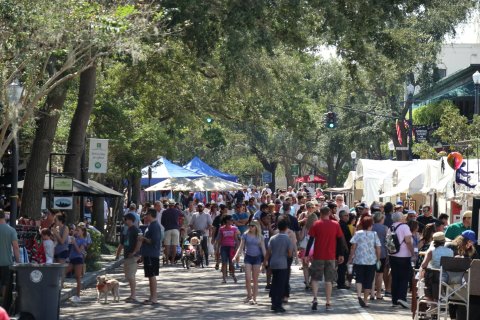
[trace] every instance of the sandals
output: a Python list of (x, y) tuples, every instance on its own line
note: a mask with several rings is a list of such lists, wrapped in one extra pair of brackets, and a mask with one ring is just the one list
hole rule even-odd
[(234, 281), (234, 283), (237, 283), (237, 279), (235, 275), (232, 275), (232, 277)]
[(317, 299), (314, 299), (312, 302), (312, 308), (311, 306), (312, 311), (318, 310), (317, 309), (318, 303)]
[(227, 283), (225, 278), (223, 278), (222, 283), (222, 284), (226, 284)]
[(255, 301), (252, 297), (252, 299), (250, 299), (248, 303), (251, 305), (256, 305), (257, 304), (256, 299)]
[(244, 299), (244, 303), (249, 303), (252, 299), (252, 298), (248, 296)]
[(146, 300), (141, 304), (146, 305), (156, 305), (160, 304), (158, 302), (154, 302), (150, 300)]
[(138, 303), (138, 300), (137, 300), (133, 298), (129, 297), (124, 300), (126, 303)]

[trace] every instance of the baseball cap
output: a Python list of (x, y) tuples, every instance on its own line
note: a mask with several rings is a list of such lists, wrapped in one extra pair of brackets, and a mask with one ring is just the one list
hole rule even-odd
[(445, 234), (442, 232), (435, 232), (433, 235), (433, 240), (436, 241), (445, 241)]
[(464, 230), (461, 235), (465, 238), (475, 243), (476, 244), (477, 242), (476, 235), (474, 231), (470, 230)]
[(199, 206), (204, 207), (206, 206), (201, 202), (200, 201), (197, 205), (197, 207), (201, 207)]
[(169, 199), (168, 202), (169, 205), (175, 205), (175, 200), (173, 199)]

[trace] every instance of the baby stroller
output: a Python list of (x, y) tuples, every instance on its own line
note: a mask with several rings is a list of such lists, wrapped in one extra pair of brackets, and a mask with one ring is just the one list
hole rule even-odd
[(197, 267), (200, 266), (204, 268), (202, 251), (201, 246), (201, 239), (200, 241), (202, 235), (199, 232), (195, 231), (191, 233), (183, 243), (182, 247), (183, 251), (181, 260), (183, 268), (189, 269), (192, 264)]
[[(176, 251), (175, 260), (175, 264), (182, 259), (182, 247), (179, 245), (178, 244)], [(162, 251), (164, 251), (162, 255), (163, 266), (167, 264), (167, 260), (165, 252), (165, 250)]]

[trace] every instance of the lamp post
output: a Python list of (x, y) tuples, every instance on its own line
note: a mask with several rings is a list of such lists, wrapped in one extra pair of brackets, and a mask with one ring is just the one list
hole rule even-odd
[(393, 156), (395, 148), (394, 143), (391, 139), (388, 143), (388, 148), (390, 152), (390, 160), (393, 160)]
[(475, 88), (475, 98), (474, 111), (474, 115), (478, 115), (480, 113), (479, 106), (479, 96), (480, 78), (480, 72), (478, 71), (476, 71), (472, 76)]
[(10, 226), (15, 227), (16, 223), (18, 207), (18, 164), (19, 160), (18, 143), (18, 124), (17, 120), (18, 112), (18, 105), (20, 102), (23, 90), (23, 88), (18, 80), (14, 80), (9, 86), (7, 90), (8, 98), (8, 102), (13, 112), (12, 130), (13, 134), (13, 140), (11, 150), (12, 150), (11, 165), (11, 190), (10, 213)]
[(352, 151), (350, 154), (352, 161), (352, 166), (351, 171), (355, 171), (355, 162), (357, 155), (355, 151)]
[(408, 100), (409, 108), (409, 129), (408, 134), (409, 138), (408, 151), (408, 158), (411, 162), (412, 158), (412, 154), (413, 138), (413, 114), (412, 116), (413, 110), (413, 95), (415, 90), (415, 86), (413, 84), (409, 84), (407, 87)]
[(301, 171), (302, 173), (301, 168), (301, 162), (304, 156), (302, 153), (298, 153), (296, 157), (299, 163), (299, 176), (300, 178), (302, 176)]

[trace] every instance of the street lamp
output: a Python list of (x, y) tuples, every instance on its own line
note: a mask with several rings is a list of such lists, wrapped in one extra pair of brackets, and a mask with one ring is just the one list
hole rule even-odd
[(355, 162), (357, 155), (355, 151), (353, 151), (349, 154), (351, 155), (352, 163), (352, 167), (351, 171), (355, 171)]
[(302, 153), (298, 153), (296, 157), (299, 162), (299, 177), (303, 176), (301, 174), (301, 162), (304, 156)]
[(409, 108), (409, 132), (408, 130), (409, 139), (408, 152), (409, 152), (408, 156), (410, 161), (412, 160), (412, 156), (413, 136), (413, 114), (412, 116), (413, 110), (413, 95), (415, 90), (415, 86), (414, 85), (410, 83), (407, 87), (408, 100)]
[(18, 105), (20, 102), (23, 90), (23, 88), (16, 78), (8, 87), (7, 92), (8, 102), (13, 112), (12, 130), (13, 136), (12, 148), (11, 169), (11, 190), (10, 213), (10, 226), (15, 227), (16, 223), (18, 207), (18, 165), (19, 161), (18, 144)]
[(391, 159), (392, 161), (394, 152), (395, 148), (394, 143), (391, 139), (388, 143), (388, 148), (390, 152), (390, 161)]
[(474, 115), (477, 114), (477, 116), (480, 112), (479, 107), (479, 95), (480, 77), (480, 72), (478, 71), (476, 71), (472, 76), (475, 88), (475, 98), (474, 111)]

